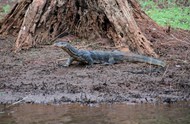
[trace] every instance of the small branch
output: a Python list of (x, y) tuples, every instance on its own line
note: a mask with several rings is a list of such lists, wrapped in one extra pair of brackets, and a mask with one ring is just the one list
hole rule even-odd
[(87, 47), (101, 43), (101, 41), (93, 43), (83, 46), (79, 46), (76, 48), (80, 49), (83, 48), (87, 48)]
[(15, 105), (20, 103), (28, 98), (28, 96), (25, 97), (20, 100), (15, 102), (10, 105), (5, 107), (2, 111), (2, 112), (11, 107)]
[(65, 31), (61, 33), (49, 42), (51, 43), (55, 41), (55, 40), (65, 33), (67, 33), (65, 32), (69, 29), (66, 29)]
[(178, 38), (173, 35), (171, 35), (175, 40), (186, 43), (186, 44), (190, 45), (190, 43), (186, 41), (178, 39)]
[(166, 69), (161, 78), (162, 79), (164, 79), (164, 75), (165, 77), (167, 70), (168, 72), (169, 64), (166, 68)]
[[(92, 46), (103, 42), (100, 41), (98, 42), (93, 43), (83, 46), (76, 47), (79, 49), (84, 48), (88, 48), (86, 47)], [(97, 46), (100, 48), (113, 49), (117, 49), (123, 47), (121, 46), (114, 47), (104, 46)]]

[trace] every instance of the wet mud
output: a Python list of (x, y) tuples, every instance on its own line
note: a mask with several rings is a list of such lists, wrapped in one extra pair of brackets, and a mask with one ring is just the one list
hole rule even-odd
[(149, 39), (153, 44), (155, 50), (159, 55), (161, 60), (163, 60), (168, 63), (165, 69), (159, 69), (153, 72), (146, 71), (158, 68), (157, 66), (154, 66), (143, 63), (125, 63), (106, 66), (104, 65), (94, 65), (93, 67), (89, 68), (83, 65), (74, 64), (67, 68), (60, 66), (66, 62), (63, 60), (69, 56), (60, 49), (49, 45), (45, 45), (16, 53), (14, 53), (14, 40), (11, 38), (0, 38), (0, 103), (13, 103), (20, 100), (25, 103), (63, 103), (67, 102), (92, 103), (103, 103), (101, 102), (110, 103), (120, 102), (139, 103), (171, 103), (179, 101), (189, 101), (190, 99), (190, 44), (190, 32), (186, 31), (175, 31), (172, 35), (176, 37), (168, 39), (160, 38)]

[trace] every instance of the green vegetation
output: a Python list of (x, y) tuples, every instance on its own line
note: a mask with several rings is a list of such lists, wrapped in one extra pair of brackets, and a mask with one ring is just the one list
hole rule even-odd
[(9, 4), (7, 4), (2, 7), (3, 11), (3, 13), (7, 13), (6, 14), (10, 11), (11, 7)]
[(1, 19), (5, 17), (7, 13), (8, 14), (9, 13), (12, 7), (18, 0), (0, 0), (0, 22), (1, 20)]
[(183, 29), (190, 30), (190, 6), (189, 8), (190, 3), (183, 3), (187, 5), (178, 4), (174, 3), (177, 1), (175, 0), (156, 0), (159, 2), (154, 2), (150, 0), (139, 0), (139, 1), (141, 5), (143, 10), (154, 20), (160, 25), (162, 26), (166, 26), (169, 25), (174, 28), (179, 28)]
[(0, 8), (0, 19), (1, 19), (10, 11), (11, 7), (9, 4), (5, 4), (7, 5), (1, 5)]
[[(154, 20), (160, 25), (163, 26), (167, 26), (169, 25), (173, 27), (174, 28), (179, 28), (183, 29), (190, 30), (190, 2), (187, 0), (187, 3), (184, 2), (184, 0), (138, 0), (140, 3), (144, 11)], [(10, 10), (11, 9), (11, 5), (7, 4), (3, 5), (1, 5), (0, 8), (2, 8), (0, 14), (0, 18), (1, 20), (2, 16), (7, 14)], [(14, 0), (9, 0), (11, 4), (11, 1), (16, 1)], [(0, 0), (0, 4), (1, 2), (1, 0)], [(153, 2), (156, 1), (158, 2)]]

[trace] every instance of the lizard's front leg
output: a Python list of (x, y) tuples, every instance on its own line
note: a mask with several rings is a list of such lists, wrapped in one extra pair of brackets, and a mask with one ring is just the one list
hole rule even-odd
[(66, 67), (70, 66), (71, 64), (74, 60), (74, 59), (75, 58), (72, 57), (68, 58), (66, 62), (63, 66)]
[(71, 65), (71, 64), (74, 60), (74, 58), (73, 57), (69, 57), (64, 65), (63, 64), (59, 64), (58, 62), (58, 66), (67, 67)]

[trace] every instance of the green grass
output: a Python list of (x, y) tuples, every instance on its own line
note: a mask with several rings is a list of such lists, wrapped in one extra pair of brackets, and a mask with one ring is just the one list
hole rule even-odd
[(2, 8), (4, 13), (6, 14), (10, 11), (11, 7), (8, 3), (6, 6), (5, 4)]
[[(188, 7), (177, 5), (175, 4), (175, 0), (159, 0), (158, 3), (156, 3), (151, 0), (138, 0), (140, 3), (144, 11), (155, 21), (160, 25), (163, 26), (167, 26), (169, 25), (174, 28), (179, 28), (183, 29), (190, 30), (190, 7), (186, 6)], [(8, 4), (2, 6), (2, 10), (3, 10), (0, 15), (4, 15), (8, 13), (12, 7)], [(162, 8), (158, 6), (161, 5), (162, 7)], [(180, 0), (182, 1), (184, 0)]]
[(167, 5), (160, 3), (159, 4), (162, 5), (162, 9), (160, 8), (159, 8), (158, 3), (154, 3), (153, 1), (147, 1), (139, 0), (142, 7), (145, 12), (155, 21), (160, 25), (163, 26), (167, 26), (169, 25), (174, 28), (179, 28), (183, 29), (190, 30), (190, 7), (180, 6), (178, 4), (178, 6), (173, 3), (172, 4), (172, 0), (170, 2), (169, 1)]
[(0, 21), (7, 13), (8, 15), (9, 10), (10, 12), (11, 6), (8, 4), (5, 5), (1, 6), (0, 5), (1, 9), (0, 16)]

